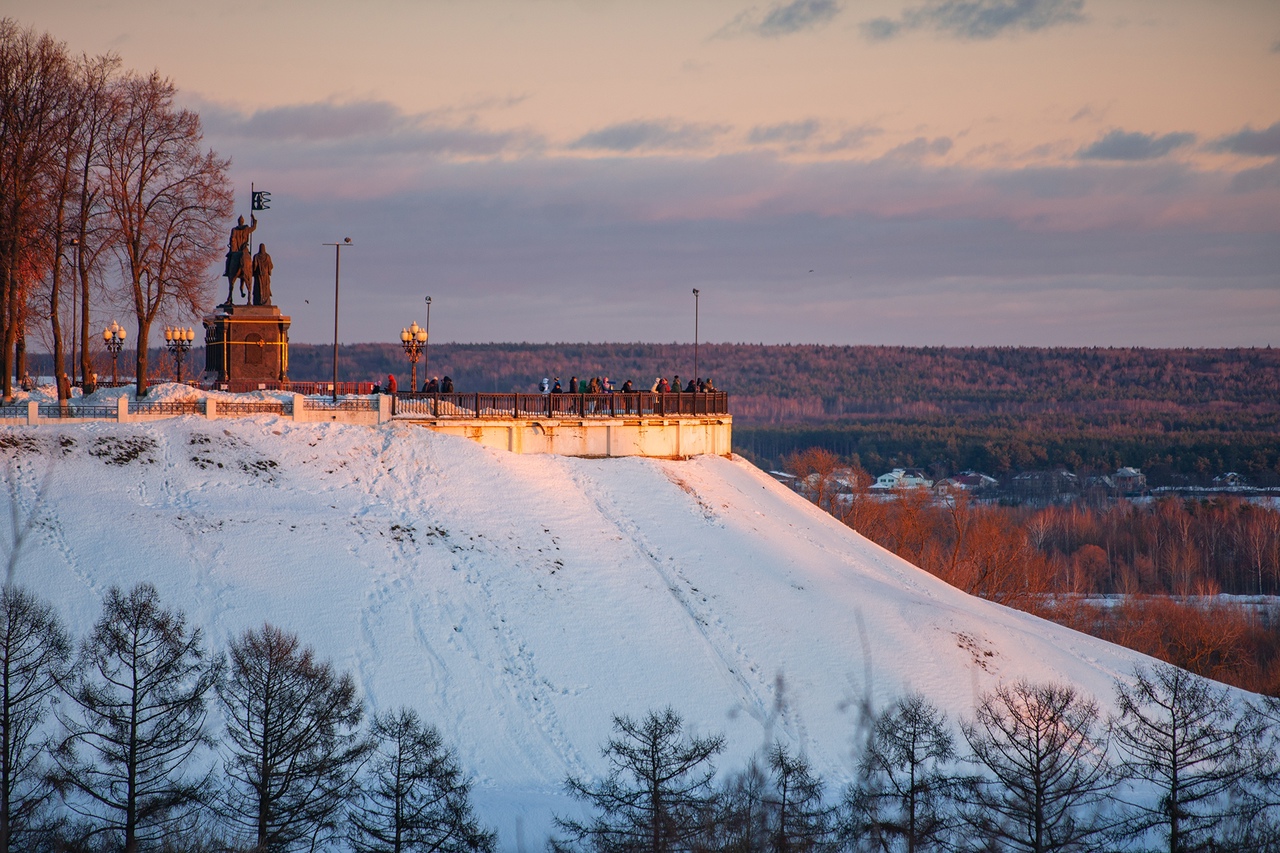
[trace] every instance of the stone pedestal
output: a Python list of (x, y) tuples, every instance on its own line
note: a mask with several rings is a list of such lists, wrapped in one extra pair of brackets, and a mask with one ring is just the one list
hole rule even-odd
[(291, 317), (282, 315), (277, 306), (222, 305), (204, 319), (206, 351), (205, 370), (216, 374), (218, 383), (235, 383), (261, 381), (283, 381), (288, 379), (288, 332)]

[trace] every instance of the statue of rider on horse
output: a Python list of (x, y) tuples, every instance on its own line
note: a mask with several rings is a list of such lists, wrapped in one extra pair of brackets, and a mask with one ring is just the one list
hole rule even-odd
[(236, 281), (240, 282), (241, 297), (247, 297), (253, 282), (253, 271), (251, 241), (251, 235), (257, 226), (256, 217), (251, 215), (251, 225), (246, 225), (243, 216), (239, 217), (237, 226), (233, 227), (229, 240), (229, 250), (227, 254), (224, 276), (228, 278), (229, 286), (228, 297), (225, 304), (231, 305)]

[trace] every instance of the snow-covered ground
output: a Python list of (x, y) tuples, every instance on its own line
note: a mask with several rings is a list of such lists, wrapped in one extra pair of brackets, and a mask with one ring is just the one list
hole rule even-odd
[[(735, 769), (772, 737), (805, 751), (818, 771), (838, 787), (851, 776), (858, 701), (869, 697), (878, 708), (909, 689), (921, 692), (956, 716), (969, 713), (975, 696), (1005, 679), (1068, 680), (1109, 706), (1113, 680), (1147, 659), (1126, 650), (961, 593), (859, 536), (743, 460), (708, 457), (679, 461), (516, 456), (415, 427), (306, 424), (267, 416), (209, 421), (196, 416), (124, 426), (108, 422), (0, 429), (18, 502), (28, 514), (40, 495), (39, 522), (19, 555), (16, 580), (55, 602), (73, 629), (84, 633), (97, 618), (105, 590), (150, 580), (169, 605), (183, 608), (216, 645), (266, 620), (297, 633), (323, 656), (354, 672), (372, 709), (411, 705), (439, 726), (476, 779), (476, 805), (507, 847), (541, 847), (553, 813), (578, 811), (562, 792), (565, 775), (598, 772), (612, 717), (672, 705), (699, 732), (724, 732), (730, 746), (720, 765)], [(197, 393), (162, 385), (155, 399)]]

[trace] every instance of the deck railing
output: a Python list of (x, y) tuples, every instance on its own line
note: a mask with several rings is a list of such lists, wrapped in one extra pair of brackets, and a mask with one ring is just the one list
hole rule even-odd
[(400, 394), (393, 396), (393, 415), (403, 417), (458, 418), (602, 418), (648, 416), (692, 416), (728, 414), (728, 394), (723, 392), (669, 393), (638, 392), (628, 393), (616, 392), (599, 394), (550, 394), (498, 393)]
[[(728, 394), (721, 392), (677, 393), (660, 394), (651, 392), (582, 394), (469, 393), (414, 393), (390, 395), (390, 415), (401, 418), (462, 419), (600, 419), (638, 417), (718, 416), (728, 414)], [(111, 405), (28, 403), (0, 405), (0, 420), (28, 420), (113, 419), (124, 416), (165, 417), (199, 415), (226, 417), (268, 415), (301, 417), (303, 412), (349, 413), (358, 419), (367, 418), (371, 412), (379, 421), (388, 413), (376, 395), (342, 397), (335, 401), (328, 396), (295, 396), (282, 400), (209, 398), (207, 402), (194, 399), (175, 401), (130, 400)]]

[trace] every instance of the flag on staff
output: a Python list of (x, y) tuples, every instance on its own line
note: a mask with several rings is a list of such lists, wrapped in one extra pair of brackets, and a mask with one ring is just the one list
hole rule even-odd
[(269, 191), (252, 191), (252, 211), (260, 211), (269, 209), (270, 199), (271, 195)]

